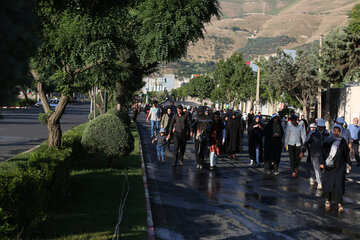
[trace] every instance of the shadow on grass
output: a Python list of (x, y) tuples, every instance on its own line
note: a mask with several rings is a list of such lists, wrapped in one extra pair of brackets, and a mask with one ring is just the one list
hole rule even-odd
[[(112, 169), (103, 169), (101, 170), (93, 170), (73, 171), (71, 178), (71, 184), (70, 191), (71, 195), (68, 200), (58, 211), (53, 217), (39, 226), (39, 231), (38, 238), (84, 239), (108, 239), (112, 237), (118, 218), (118, 211), (122, 188), (125, 179), (123, 171)], [(128, 171), (128, 176), (130, 187), (129, 195), (127, 199), (122, 222), (120, 226), (121, 239), (145, 239), (146, 235), (146, 218), (145, 205), (143, 191), (138, 191), (138, 189), (143, 189), (142, 175), (140, 170)], [(139, 206), (145, 206), (140, 209)]]
[(136, 127), (132, 124), (132, 130), (135, 140), (135, 149), (129, 156), (119, 159), (114, 159), (111, 168), (107, 168), (107, 159), (105, 155), (92, 152), (88, 153), (73, 165), (73, 170), (70, 177), (70, 187), (69, 191), (70, 195), (64, 204), (51, 216), (44, 222), (39, 225), (35, 238), (40, 239), (111, 239), (118, 220), (120, 199), (125, 179), (125, 172), (127, 173), (130, 187), (129, 194), (127, 198), (122, 221), (120, 225), (120, 238), (129, 240), (146, 239), (146, 216), (144, 192), (144, 187), (142, 178), (141, 161), (139, 153), (139, 141)]

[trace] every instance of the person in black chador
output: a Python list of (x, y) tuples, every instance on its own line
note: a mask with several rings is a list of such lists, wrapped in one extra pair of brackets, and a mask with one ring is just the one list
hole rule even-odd
[(251, 159), (250, 165), (255, 165), (259, 166), (263, 161), (263, 140), (262, 142), (263, 134), (263, 126), (261, 122), (261, 117), (258, 115), (256, 115), (254, 120), (251, 122), (248, 131), (249, 147), (249, 151), (250, 161)]
[(207, 115), (204, 114), (204, 110), (203, 107), (199, 107), (197, 111), (197, 115), (194, 122), (192, 126), (194, 135), (195, 151), (195, 157), (197, 164), (197, 169), (202, 169), (204, 164), (204, 160), (206, 153), (206, 149), (209, 144), (209, 129), (211, 121), (211, 118)]
[(342, 126), (338, 124), (333, 126), (333, 131), (331, 135), (325, 139), (323, 146), (323, 153), (322, 158), (320, 162), (320, 168), (324, 169), (323, 173), (322, 182), (322, 188), (324, 191), (325, 201), (325, 209), (330, 210), (331, 200), (335, 200), (338, 205), (338, 211), (341, 212), (344, 210), (342, 205), (343, 203), (343, 196), (345, 192), (345, 179), (347, 163), (349, 171), (351, 170), (351, 165), (352, 165), (349, 154), (349, 148), (347, 143), (345, 139), (341, 136)]
[(265, 141), (264, 144), (264, 169), (266, 173), (270, 173), (272, 169), (274, 175), (279, 175), (278, 167), (280, 162), (282, 147), (282, 138), (284, 135), (284, 131), (281, 124), (280, 120), (280, 116), (278, 114), (274, 114), (270, 122), (266, 126), (264, 130)]
[(237, 118), (236, 117), (236, 113), (232, 113), (230, 116), (226, 125), (226, 150), (228, 154), (228, 157), (231, 158), (235, 159), (236, 158), (235, 155), (239, 150), (239, 132), (240, 124)]

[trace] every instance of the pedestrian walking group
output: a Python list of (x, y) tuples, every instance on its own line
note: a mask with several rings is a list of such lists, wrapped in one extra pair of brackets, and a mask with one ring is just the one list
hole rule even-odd
[(358, 124), (358, 118), (353, 118), (353, 123), (347, 127), (343, 117), (337, 118), (336, 123), (333, 127), (331, 132), (326, 131), (325, 120), (319, 119), (309, 125), (304, 116), (299, 119), (298, 115), (293, 115), (288, 118), (281, 118), (279, 114), (273, 114), (270, 120), (264, 121), (260, 112), (256, 116), (251, 109), (250, 114), (242, 114), (232, 109), (222, 111), (215, 111), (211, 108), (201, 106), (196, 108), (185, 108), (181, 105), (175, 106), (173, 101), (169, 106), (162, 109), (154, 102), (153, 107), (149, 109), (146, 119), (151, 121), (151, 135), (153, 143), (157, 142), (157, 154), (159, 162), (165, 163), (165, 148), (170, 149), (170, 140), (174, 142), (172, 167), (183, 166), (186, 143), (193, 137), (195, 152), (196, 168), (201, 169), (205, 167), (205, 159), (209, 159), (210, 171), (215, 170), (220, 157), (224, 156), (236, 160), (236, 154), (242, 152), (244, 133), (247, 128), (250, 165), (259, 167), (263, 165), (265, 174), (280, 175), (279, 167), (282, 151), (288, 150), (290, 162), (290, 178), (296, 178), (299, 173), (299, 163), (308, 151), (308, 161), (312, 163), (310, 181), (310, 185), (316, 185), (317, 189), (322, 189), (326, 200), (325, 205), (326, 209), (330, 208), (331, 201), (335, 201), (338, 205), (338, 211), (343, 211), (343, 196), (345, 192), (345, 176), (351, 169), (353, 157), (360, 165), (359, 152), (360, 128)]

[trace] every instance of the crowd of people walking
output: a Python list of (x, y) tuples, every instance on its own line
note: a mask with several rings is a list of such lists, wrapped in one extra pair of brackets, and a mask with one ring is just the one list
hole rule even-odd
[[(331, 132), (326, 131), (325, 120), (319, 119), (309, 125), (305, 118), (295, 114), (287, 118), (281, 118), (279, 114), (275, 113), (267, 120), (263, 119), (260, 112), (255, 115), (252, 110), (246, 115), (232, 109), (217, 111), (205, 106), (187, 109), (181, 105), (176, 106), (172, 100), (167, 107), (159, 106), (155, 100), (151, 108), (145, 108), (147, 121), (151, 120), (151, 134), (152, 142), (157, 144), (158, 160), (163, 163), (165, 162), (164, 155), (165, 149), (170, 150), (170, 141), (174, 142), (172, 166), (183, 165), (186, 145), (189, 140), (193, 140), (195, 152), (196, 168), (200, 169), (204, 168), (206, 160), (208, 157), (211, 171), (215, 170), (220, 157), (236, 160), (236, 154), (243, 151), (243, 139), (247, 131), (249, 160), (251, 166), (263, 167), (266, 174), (280, 175), (279, 168), (282, 151), (288, 150), (290, 162), (290, 173), (292, 178), (297, 178), (299, 171), (299, 163), (308, 151), (307, 161), (312, 163), (312, 170), (310, 180), (311, 185), (317, 185), (317, 189), (322, 189), (326, 200), (325, 207), (329, 209), (331, 200), (336, 201), (339, 211), (343, 211), (342, 198), (345, 192), (345, 176), (351, 169), (353, 157), (359, 166), (360, 162), (358, 149), (360, 137), (360, 128), (358, 124), (358, 118), (353, 118), (353, 123), (346, 128), (346, 123), (343, 117), (337, 118)], [(138, 112), (138, 108), (133, 111)]]

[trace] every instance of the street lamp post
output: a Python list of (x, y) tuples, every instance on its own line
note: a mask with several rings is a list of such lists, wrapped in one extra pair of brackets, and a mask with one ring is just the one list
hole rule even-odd
[[(256, 94), (256, 113), (260, 108), (260, 102), (259, 100), (260, 96), (259, 98), (260, 90), (260, 67), (258, 63), (257, 65), (257, 79)], [(260, 57), (256, 60), (260, 61)]]

